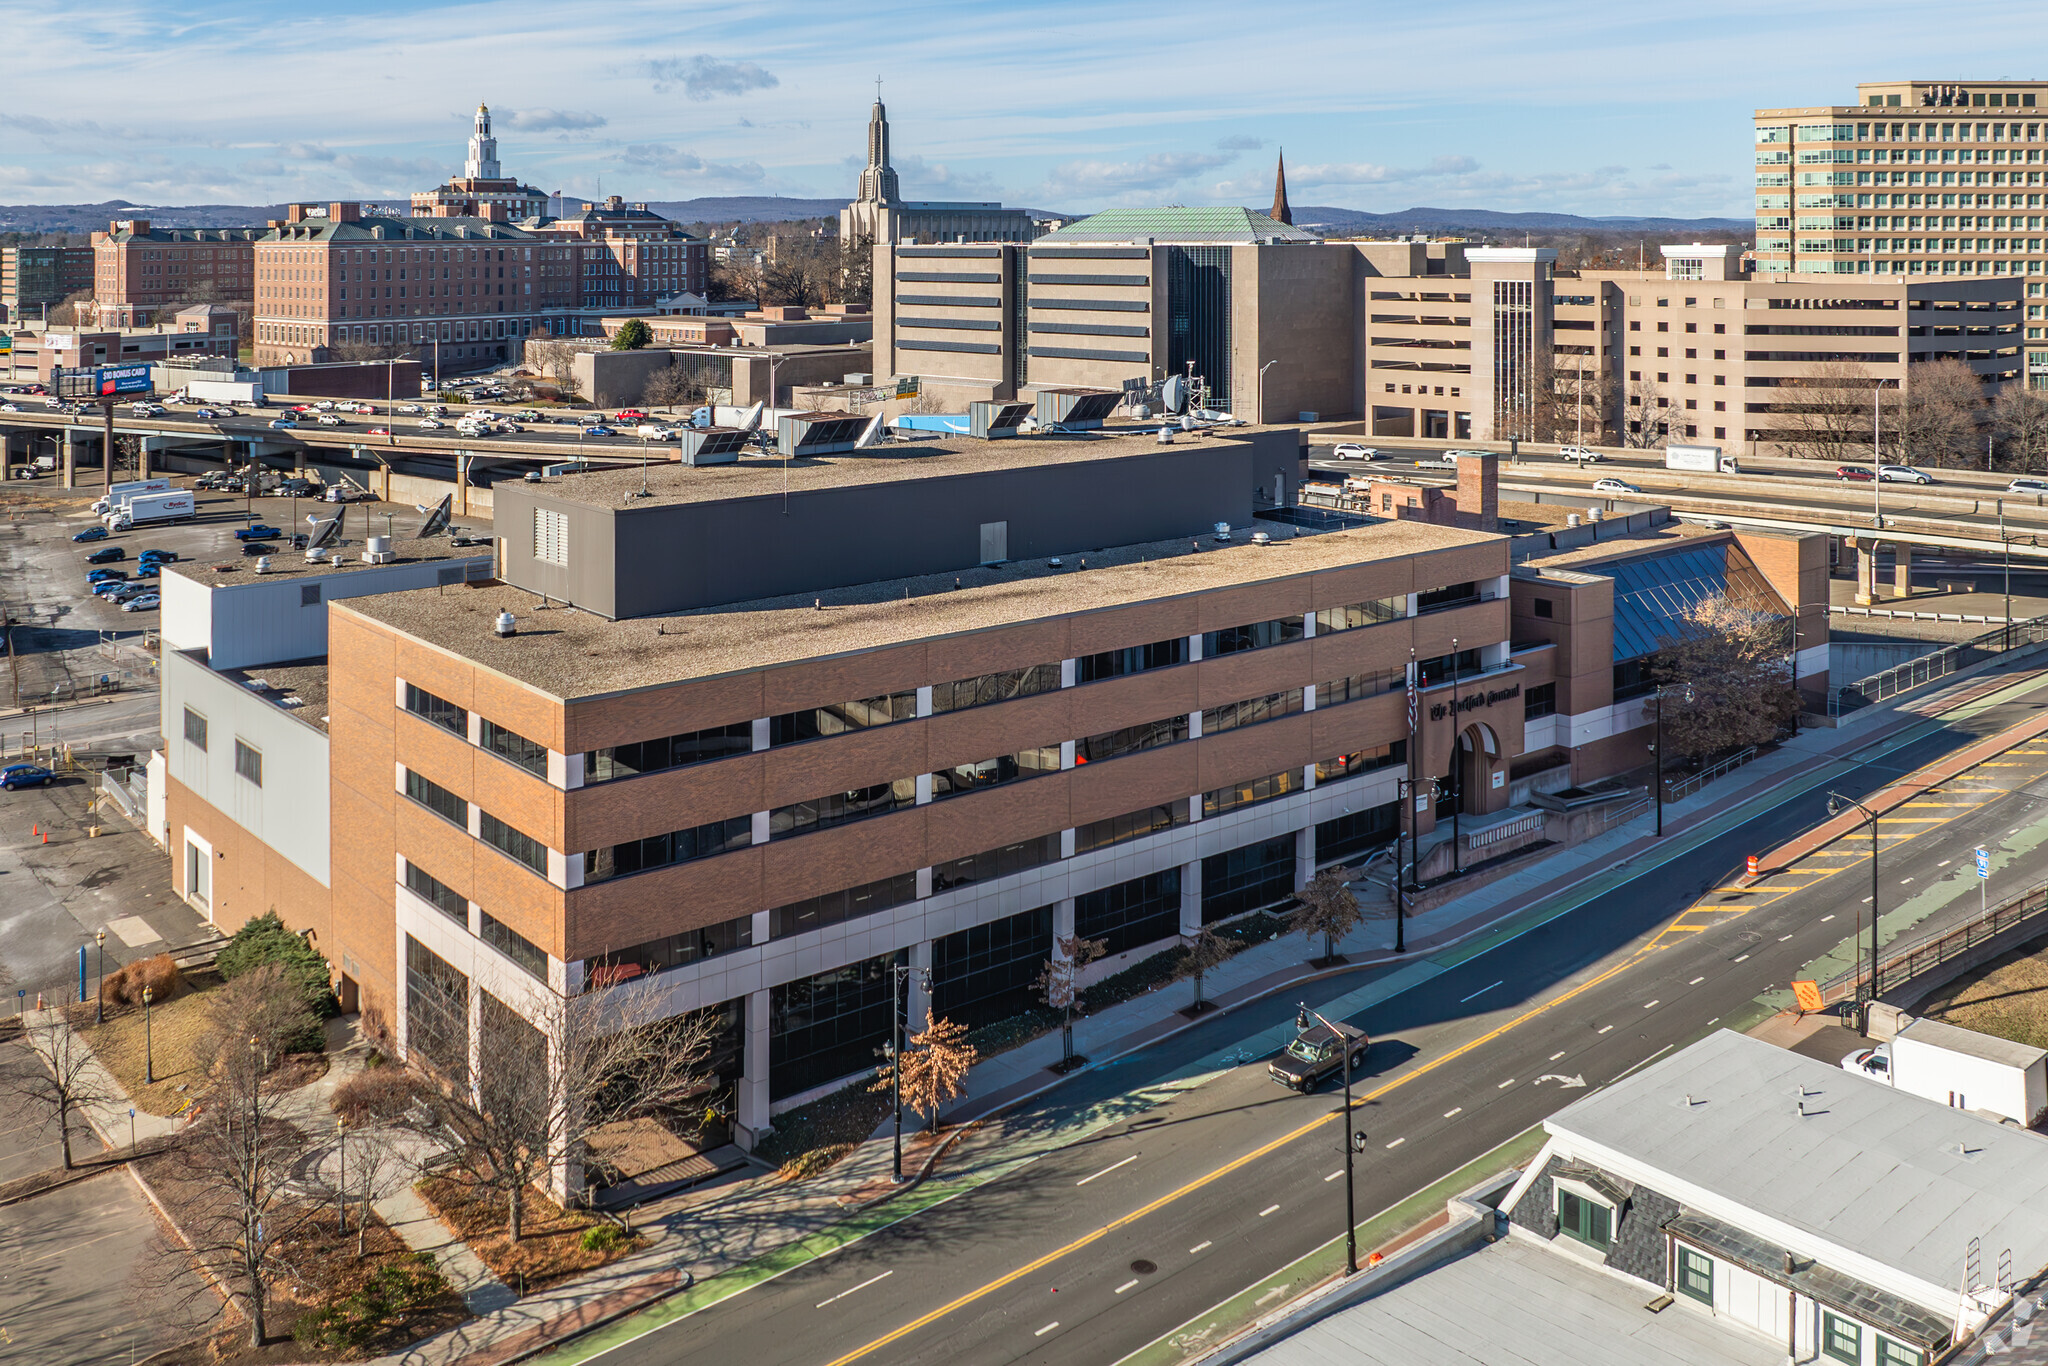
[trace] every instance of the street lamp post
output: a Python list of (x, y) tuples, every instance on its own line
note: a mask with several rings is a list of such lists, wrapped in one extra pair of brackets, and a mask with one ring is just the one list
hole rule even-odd
[(1996, 501), (2003, 562), (2004, 604), (2003, 648), (2009, 650), (2011, 645), (2010, 543), (2004, 530), (2002, 498)]
[(1349, 1127), (1353, 1105), (1351, 1085), (1352, 1031), (1340, 1027), (1302, 1003), (1298, 1006), (1297, 1031), (1306, 1031), (1311, 1016), (1329, 1029), (1342, 1049), (1344, 1103), (1341, 1136), (1345, 1154), (1346, 1236), (1347, 1276), (1358, 1271), (1355, 1214), (1354, 1154), (1362, 1149), (1367, 1136), (1364, 1131), (1352, 1132)]
[(1265, 372), (1280, 361), (1276, 360), (1270, 360), (1260, 367), (1257, 377), (1257, 396), (1256, 400), (1258, 409), (1254, 421), (1260, 424), (1264, 424), (1266, 420), (1263, 396), (1263, 385)]
[[(892, 1039), (883, 1049), (891, 1064), (892, 1102), (894, 1117), (893, 1156), (893, 1180), (899, 1183), (904, 1180), (903, 1174), (901, 1069), (905, 1043), (906, 1024), (903, 988), (913, 969), (905, 962), (891, 965), (892, 980)], [(929, 993), (931, 981), (929, 971), (920, 970), (920, 986)]]
[[(1878, 816), (1862, 803), (1829, 790), (1827, 808), (1830, 817), (1838, 814), (1848, 806), (1854, 806), (1865, 815), (1871, 834), (1871, 884), (1872, 888), (1870, 924), (1870, 999), (1874, 1001), (1878, 993), (1878, 924), (1880, 908), (1879, 896), (1878, 843)], [(1855, 995), (1859, 1005), (1863, 999), (1859, 984)]]
[(106, 933), (103, 927), (95, 932), (95, 938), (98, 982), (95, 997), (95, 1024), (104, 1023), (104, 945)]
[(337, 1178), (337, 1206), (338, 1234), (346, 1236), (346, 1224), (345, 1119), (338, 1116), (336, 1121), (338, 1174)]
[[(1413, 815), (1413, 794), (1425, 785), (1434, 792), (1438, 788), (1437, 780), (1429, 778), (1415, 779), (1397, 779), (1397, 797), (1400, 803), (1400, 813), (1397, 825), (1396, 856), (1394, 875), (1396, 903), (1396, 939), (1393, 951), (1398, 954), (1405, 953), (1406, 885), (1407, 876), (1402, 844), (1405, 835), (1409, 847), (1414, 848), (1414, 838), (1408, 831)], [(1410, 749), (1412, 754), (1414, 744), (1411, 740)]]
[(1461, 826), (1460, 819), (1463, 797), (1462, 784), (1463, 776), (1461, 724), (1459, 706), (1459, 639), (1454, 637), (1451, 642), (1450, 669), (1453, 695), (1450, 718), (1452, 722), (1451, 753), (1452, 768), (1451, 781), (1453, 797), (1453, 875), (1462, 873)]
[(153, 1038), (151, 1008), (153, 997), (153, 989), (145, 984), (142, 993), (142, 997), (145, 1008), (145, 1082), (154, 1085), (153, 1064)]

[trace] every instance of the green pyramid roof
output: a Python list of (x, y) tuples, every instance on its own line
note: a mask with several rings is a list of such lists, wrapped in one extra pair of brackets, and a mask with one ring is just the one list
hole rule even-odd
[(1039, 244), (1152, 241), (1177, 244), (1249, 244), (1267, 241), (1310, 242), (1319, 240), (1317, 235), (1280, 222), (1265, 213), (1238, 206), (1207, 207), (1163, 207), (1106, 210), (1036, 239)]

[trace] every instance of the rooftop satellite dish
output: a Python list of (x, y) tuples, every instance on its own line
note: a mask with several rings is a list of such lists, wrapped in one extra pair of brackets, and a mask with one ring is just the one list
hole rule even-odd
[(308, 543), (308, 550), (324, 548), (333, 545), (339, 540), (346, 509), (344, 504), (331, 519), (320, 520), (310, 515), (307, 519), (312, 528)]
[(427, 515), (419, 530), (418, 535), (422, 539), (442, 533), (448, 527), (450, 519), (450, 510), (453, 494), (448, 494), (430, 510), (422, 505), (415, 505)]
[(1188, 400), (1188, 382), (1184, 376), (1176, 374), (1167, 378), (1161, 386), (1161, 403), (1166, 412), (1178, 414), (1185, 410)]
[(855, 443), (855, 449), (866, 449), (875, 444), (884, 423), (884, 416), (878, 411), (870, 420)]

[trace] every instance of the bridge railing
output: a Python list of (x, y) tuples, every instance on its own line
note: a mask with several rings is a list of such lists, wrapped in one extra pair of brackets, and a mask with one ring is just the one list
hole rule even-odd
[(1829, 690), (1829, 715), (1838, 717), (1903, 694), (2005, 652), (2048, 641), (2048, 617), (2037, 617), (2011, 623), (1956, 644), (1947, 646), (1851, 683)]

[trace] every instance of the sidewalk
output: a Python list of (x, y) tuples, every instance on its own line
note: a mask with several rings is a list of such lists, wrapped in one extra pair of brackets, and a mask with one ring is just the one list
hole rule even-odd
[[(819, 1178), (793, 1185), (768, 1174), (741, 1176), (642, 1207), (634, 1223), (653, 1240), (650, 1247), (587, 1278), (534, 1295), (380, 1362), (386, 1366), (498, 1366), (545, 1349), (720, 1273), (739, 1272), (656, 1310), (664, 1318), (704, 1305), (1021, 1165), (1273, 1050), (1292, 1030), (1285, 1021), (1180, 1065), (1129, 1094), (1061, 1116), (1006, 1126), (998, 1117), (1062, 1082), (1048, 1067), (1062, 1057), (1058, 1031), (982, 1062), (969, 1074), (968, 1093), (943, 1112), (956, 1143), (975, 1120), (986, 1122), (959, 1151), (906, 1139), (906, 1173), (952, 1151), (943, 1173), (900, 1188), (890, 1182), (891, 1142), (885, 1129)], [(1478, 953), (1555, 918), (1637, 875), (1636, 860), (1674, 858), (1754, 817), (1795, 783), (1810, 788), (1832, 780), (1850, 766), (1939, 728), (1935, 713), (1970, 715), (1996, 704), (1996, 694), (2038, 678), (2016, 670), (1981, 675), (1885, 709), (1855, 727), (1812, 729), (1711, 787), (1665, 807), (1665, 838), (1656, 839), (1652, 812), (1408, 921), (1406, 955), (1393, 955), (1391, 919), (1367, 921), (1338, 944), (1349, 963), (1329, 970), (1308, 966), (1321, 944), (1285, 934), (1245, 950), (1208, 974), (1204, 994), (1225, 1012), (1316, 978), (1382, 965), (1392, 969), (1326, 1003), (1324, 1011), (1348, 1016), (1426, 981)], [(1075, 1021), (1075, 1046), (1095, 1071), (1138, 1049), (1219, 1016), (1214, 1010), (1192, 1020), (1180, 1013), (1192, 995), (1178, 983)]]

